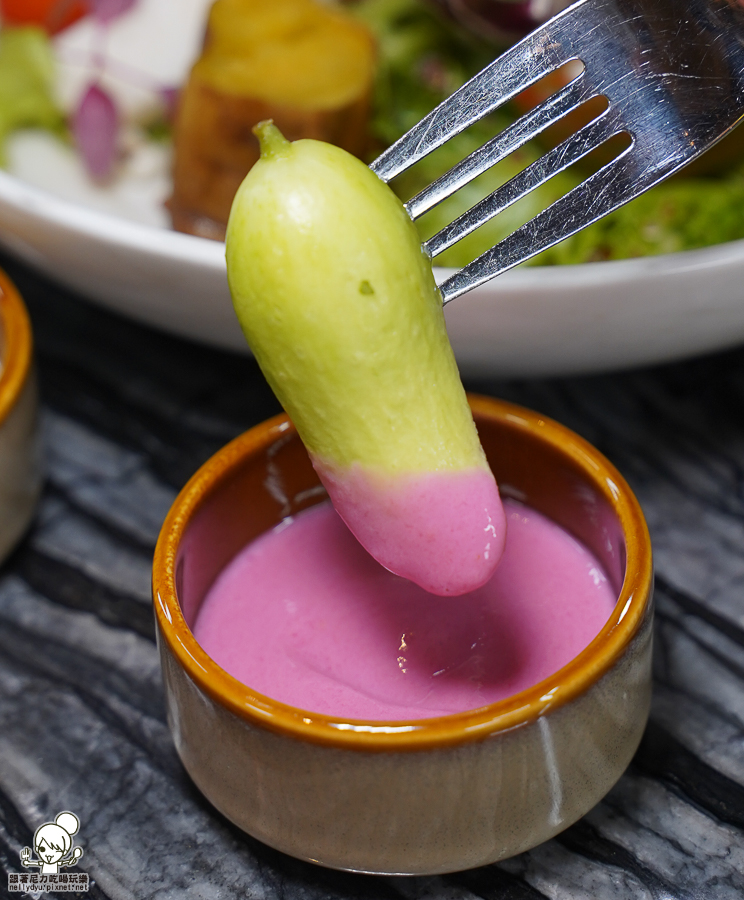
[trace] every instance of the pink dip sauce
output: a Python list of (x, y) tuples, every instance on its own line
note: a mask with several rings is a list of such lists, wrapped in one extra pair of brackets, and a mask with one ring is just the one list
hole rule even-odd
[(556, 524), (526, 506), (507, 500), (504, 504), (508, 527), (505, 553), (491, 581), (471, 593), (454, 598), (438, 597), (381, 567), (353, 537), (329, 503), (318, 505), (279, 525), (244, 548), (221, 573), (202, 604), (194, 630), (198, 642), (222, 668), (256, 691), (296, 707), (337, 717), (377, 720), (421, 719), (476, 708), (503, 699), (544, 679), (575, 657), (600, 632), (617, 599), (598, 561), (585, 547)]

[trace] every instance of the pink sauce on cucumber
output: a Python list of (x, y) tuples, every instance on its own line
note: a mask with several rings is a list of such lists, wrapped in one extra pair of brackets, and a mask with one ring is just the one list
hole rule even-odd
[(494, 477), (487, 468), (478, 468), (402, 474), (378, 474), (356, 465), (341, 471), (314, 460), (314, 464), (338, 513), (365, 549), (385, 568), (415, 583), (428, 592), (444, 596), (460, 595), (478, 589), (491, 578), (502, 556), (506, 533), (505, 515)]
[(386, 721), (420, 719), (472, 709), (503, 699), (550, 676), (582, 651), (602, 629), (617, 599), (598, 561), (583, 545), (556, 524), (528, 507), (508, 499), (504, 504), (508, 526), (505, 551), (495, 575), (481, 588), (457, 598), (435, 596), (380, 566), (354, 538), (330, 504), (320, 504), (283, 523), (245, 547), (222, 572), (203, 601), (193, 632), (207, 653), (231, 675), (258, 692), (299, 708), (338, 717)]

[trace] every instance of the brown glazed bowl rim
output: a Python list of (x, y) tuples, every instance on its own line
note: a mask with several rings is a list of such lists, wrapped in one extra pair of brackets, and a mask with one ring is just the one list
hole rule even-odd
[(571, 662), (545, 680), (517, 694), (478, 709), (428, 719), (389, 722), (342, 719), (294, 708), (250, 689), (219, 667), (197, 643), (182, 614), (175, 587), (175, 565), (180, 542), (191, 520), (212, 488), (240, 468), (245, 458), (295, 431), (287, 416), (277, 416), (245, 432), (221, 449), (196, 472), (175, 500), (163, 524), (153, 559), (153, 594), (156, 617), (163, 640), (193, 682), (212, 699), (246, 722), (299, 740), (340, 748), (370, 751), (406, 751), (442, 748), (476, 741), (529, 724), (547, 712), (559, 708), (586, 692), (618, 661), (640, 627), (650, 603), (653, 576), (650, 537), (640, 505), (618, 470), (592, 445), (559, 423), (528, 409), (488, 397), (468, 395), (475, 418), (499, 419), (512, 427), (527, 430), (558, 449), (582, 469), (618, 516), (626, 543), (626, 575), (614, 611), (597, 637)]
[(4, 422), (13, 408), (27, 380), (31, 368), (33, 352), (33, 341), (31, 325), (26, 308), (18, 290), (4, 271), (0, 269), (0, 344), (3, 348), (0, 363), (2, 370), (0, 374), (0, 425)]

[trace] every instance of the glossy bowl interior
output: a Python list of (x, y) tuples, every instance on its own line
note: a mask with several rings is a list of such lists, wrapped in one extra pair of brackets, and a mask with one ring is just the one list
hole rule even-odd
[(294, 708), (252, 691), (219, 668), (198, 645), (190, 630), (204, 595), (225, 564), (249, 541), (287, 516), (323, 499), (324, 493), (291, 423), (282, 415), (243, 434), (204, 465), (179, 495), (164, 524), (154, 559), (153, 590), (170, 723), (179, 754), (196, 784), (220, 810), (249, 833), (286, 852), (330, 866), (368, 872), (417, 874), (451, 871), (492, 862), (543, 841), (581, 816), (612, 786), (627, 765), (641, 737), (649, 709), (652, 565), (649, 537), (640, 508), (623, 478), (591, 445), (558, 424), (520, 407), (481, 397), (470, 399), (485, 451), (502, 489), (549, 516), (585, 543), (602, 562), (618, 593), (618, 603), (601, 633), (580, 655), (544, 682), (498, 703), (458, 714), (408, 722), (371, 722), (337, 719)]
[(33, 514), (41, 487), (41, 465), (37, 409), (38, 405), (36, 381), (33, 364), (33, 343), (31, 327), (27, 312), (19, 293), (5, 273), (0, 272), (0, 560), (5, 559), (27, 527)]

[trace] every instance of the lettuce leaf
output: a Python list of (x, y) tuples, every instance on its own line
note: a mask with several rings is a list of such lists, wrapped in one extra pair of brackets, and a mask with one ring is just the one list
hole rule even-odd
[(20, 128), (37, 127), (60, 133), (64, 131), (64, 117), (53, 99), (54, 61), (49, 39), (42, 29), (34, 27), (4, 27), (0, 32), (0, 165), (5, 165), (5, 143), (10, 133)]

